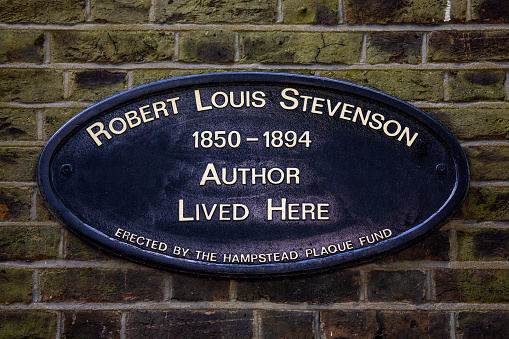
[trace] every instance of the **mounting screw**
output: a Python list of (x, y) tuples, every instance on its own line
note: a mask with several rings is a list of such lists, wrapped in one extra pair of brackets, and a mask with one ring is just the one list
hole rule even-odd
[(438, 174), (445, 175), (447, 173), (448, 169), (446, 164), (442, 163), (436, 166), (436, 170)]
[(61, 174), (66, 175), (70, 175), (72, 173), (73, 169), (71, 165), (69, 164), (65, 164), (61, 166), (60, 169)]

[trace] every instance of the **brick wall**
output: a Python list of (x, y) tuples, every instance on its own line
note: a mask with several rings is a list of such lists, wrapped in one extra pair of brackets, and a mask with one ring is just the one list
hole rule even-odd
[[(339, 338), (505, 338), (509, 330), (509, 7), (507, 0), (59, 0), (0, 0), (0, 338), (172, 338), (176, 337)], [(45, 208), (37, 192), (35, 169), (38, 157), (46, 141), (66, 120), (97, 101), (124, 90), (161, 79), (196, 73), (248, 70), (302, 73), (350, 81), (378, 89), (413, 103), (446, 125), (462, 143), (470, 163), (473, 181), (466, 201), (450, 222), (423, 241), (392, 256), (360, 266), (317, 274), (286, 278), (233, 280), (171, 273), (131, 263), (92, 247), (69, 233)]]

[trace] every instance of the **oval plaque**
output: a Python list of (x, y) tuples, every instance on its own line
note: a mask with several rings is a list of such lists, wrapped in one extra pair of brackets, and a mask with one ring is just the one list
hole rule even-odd
[(122, 255), (140, 262), (161, 267), (227, 275), (263, 275), (321, 269), (332, 266), (349, 265), (383, 255), (419, 239), (440, 224), (462, 202), (469, 183), (468, 165), (462, 149), (452, 135), (437, 122), (415, 107), (380, 92), (348, 83), (299, 75), (263, 73), (221, 73), (186, 77), (158, 82), (130, 90), (98, 103), (75, 116), (50, 139), (41, 156), (38, 169), (38, 182), (42, 194), (73, 231)]

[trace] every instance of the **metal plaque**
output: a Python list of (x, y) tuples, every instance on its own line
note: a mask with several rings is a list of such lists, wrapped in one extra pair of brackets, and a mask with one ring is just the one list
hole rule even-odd
[(271, 73), (220, 73), (185, 77), (157, 82), (121, 93), (86, 109), (66, 123), (48, 142), (42, 153), (38, 168), (38, 182), (42, 195), (75, 233), (133, 260), (158, 267), (224, 275), (257, 275), (284, 274), (353, 264), (386, 254), (418, 240), (443, 222), (462, 201), (468, 188), (469, 172), (465, 155), (456, 140), (443, 126), (415, 107), (383, 93), (353, 84), (308, 76)]

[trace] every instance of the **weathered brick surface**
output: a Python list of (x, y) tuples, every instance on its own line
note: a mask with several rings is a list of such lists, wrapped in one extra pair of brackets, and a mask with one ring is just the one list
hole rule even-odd
[(91, 70), (91, 71), (74, 72), (71, 77), (72, 81), (70, 100), (97, 102), (114, 95), (127, 89), (127, 74), (124, 72), (117, 72), (100, 70), (100, 71)]
[(316, 337), (314, 331), (314, 321), (315, 317), (312, 312), (299, 312), (277, 311), (265, 311), (260, 312), (261, 322), (261, 338), (283, 338), (306, 339), (313, 339)]
[(509, 180), (509, 171), (507, 170), (509, 166), (509, 145), (501, 144), (494, 144), (492, 145), (468, 145), (463, 147), (469, 161), (472, 180)]
[(164, 281), (165, 273), (160, 271), (152, 270), (135, 271), (131, 270), (83, 269), (66, 269), (62, 270), (47, 270), (40, 273), (40, 287), (42, 300), (47, 302), (70, 301), (103, 302), (124, 302), (149, 300), (152, 301), (162, 301), (164, 294)]
[(461, 62), (484, 61), (509, 61), (509, 32), (456, 32), (438, 31), (430, 33), (428, 43), (428, 57), (430, 62)]
[(327, 63), (350, 64), (359, 62), (362, 42), (362, 35), (357, 33), (312, 33), (290, 32), (251, 32), (240, 34), (241, 62), (284, 63), (294, 63), (298, 64), (317, 63)]
[(509, 139), (509, 116), (506, 114), (507, 108), (469, 108), (460, 107), (456, 108), (427, 110), (427, 113), (441, 122), (459, 139), (498, 139), (502, 140)]
[(309, 0), (305, 1), (299, 0), (284, 0), (282, 3), (283, 23), (288, 24), (311, 24), (334, 25), (338, 24), (338, 2), (334, 0), (325, 0), (315, 1)]
[(0, 69), (0, 101), (36, 102), (46, 102), (59, 101), (63, 99), (63, 74), (61, 71), (47, 70), (13, 69)]
[(382, 261), (392, 262), (395, 261), (417, 261), (421, 260), (438, 261), (445, 261), (449, 260), (449, 236), (447, 231), (437, 231), (416, 243), (390, 256), (383, 258)]
[(173, 49), (174, 37), (173, 32), (152, 32), (142, 31), (138, 32), (134, 31), (69, 31), (65, 32), (56, 32), (51, 34), (51, 60), (55, 62), (87, 62), (110, 63), (134, 62), (167, 61), (172, 60), (174, 51)]
[(36, 110), (34, 109), (28, 109), (8, 108), (4, 107), (0, 109), (0, 141), (9, 141), (13, 140), (20, 141), (25, 141), (36, 140), (38, 136)]
[(447, 339), (451, 337), (449, 327), (450, 318), (448, 313), (430, 312), (386, 312), (382, 311), (377, 313), (377, 320), (379, 325), (379, 329), (375, 338), (428, 338)]
[(31, 199), (33, 188), (29, 188), (25, 187), (21, 188), (15, 187), (4, 187), (0, 186), (0, 221), (29, 221), (31, 217), (30, 215)]
[(480, 186), (478, 187), (471, 187), (465, 201), (459, 214), (459, 216), (466, 219), (481, 220), (509, 220), (509, 186)]
[(361, 85), (380, 90), (404, 100), (419, 100), (442, 101), (444, 96), (443, 92), (443, 73), (434, 71), (403, 71), (399, 70), (391, 71), (385, 71), (371, 70), (363, 71), (349, 70), (347, 71), (329, 71), (320, 73), (321, 76), (340, 80), (353, 82)]
[(60, 239), (60, 227), (54, 226), (39, 226), (35, 227), (19, 226), (8, 227), (0, 227), (0, 260), (15, 260), (32, 261), (50, 259), (56, 258), (58, 254), (58, 247)]
[(117, 312), (89, 311), (67, 311), (63, 313), (63, 327), (61, 331), (61, 338), (78, 339), (94, 338), (101, 339), (116, 339), (120, 338), (120, 324), (121, 314)]
[(216, 278), (201, 277), (178, 274), (172, 274), (172, 299), (187, 301), (228, 301), (229, 299), (230, 282), (228, 279)]
[(107, 0), (91, 0), (91, 14), (95, 22), (106, 23), (106, 22), (117, 23), (144, 23), (149, 21), (149, 14), (151, 2), (150, 0), (125, 0), (121, 1)]
[(426, 293), (425, 288), (425, 274), (420, 271), (410, 271), (373, 271), (368, 273), (368, 283), (367, 288), (368, 300), (373, 301), (379, 301), (392, 302), (396, 301), (401, 302), (406, 302), (419, 303), (424, 301)]
[(400, 63), (417, 64), (421, 62), (422, 33), (417, 32), (407, 33), (408, 32), (388, 33), (377, 33), (369, 35), (367, 42), (367, 49), (366, 54), (368, 63), (374, 64), (385, 63)]
[(0, 63), (19, 62), (28, 62), (41, 63), (44, 58), (43, 46), (44, 42), (44, 33), (35, 31), (31, 32), (0, 31)]
[(375, 311), (350, 311), (335, 310), (331, 311), (323, 311), (320, 316), (322, 337), (329, 338), (376, 338), (379, 330), (377, 315)]
[(444, 15), (447, 4), (446, 0), (401, 1), (399, 0), (345, 0), (344, 3), (347, 23), (352, 25), (359, 24), (382, 24), (405, 23), (430, 24), (437, 24), (444, 21)]
[(65, 231), (64, 240), (64, 258), (71, 260), (119, 260), (118, 257), (86, 241), (79, 238), (68, 231)]
[(509, 302), (509, 290), (506, 288), (509, 283), (509, 272), (502, 270), (443, 270), (434, 272), (434, 277), (436, 288), (436, 300), (442, 302), (456, 302), (479, 303), (505, 303)]
[(184, 32), (179, 35), (179, 60), (187, 62), (229, 63), (233, 62), (234, 58), (234, 32), (215, 30), (217, 31), (200, 31)]
[(7, 338), (19, 339), (23, 338), (40, 339), (54, 338), (56, 331), (56, 322), (57, 317), (56, 313), (31, 311), (2, 311), (0, 314), (0, 338)]
[(42, 149), (36, 148), (2, 147), (0, 150), (0, 181), (35, 181), (35, 171), (40, 153)]
[(471, 0), (472, 14), (472, 19), (479, 22), (484, 23), (505, 23), (509, 22), (509, 5), (507, 1), (501, 0)]
[(449, 73), (450, 97), (452, 101), (503, 101), (506, 95), (505, 85), (506, 77), (506, 72), (502, 71), (459, 71)]
[(156, 0), (156, 5), (158, 9), (156, 16), (157, 21), (161, 23), (248, 23), (262, 24), (275, 23), (277, 14), (277, 0), (262, 0), (258, 1), (242, 0), (177, 0), (173, 1), (161, 0)]
[(467, 261), (476, 260), (484, 260), (482, 261), (492, 260), (505, 261), (509, 260), (509, 230), (479, 230), (481, 231), (469, 232), (457, 232), (458, 242), (458, 259)]
[(463, 339), (491, 338), (496, 339), (504, 339), (509, 331), (509, 312), (460, 312), (458, 315), (458, 325), (457, 330)]
[[(19, 302), (29, 304), (32, 298), (32, 290), (33, 274), (31, 270), (15, 269), (0, 269), (0, 304), (10, 304)], [(0, 325), (0, 334), (1, 332), (2, 325)]]
[(356, 271), (335, 271), (328, 273), (324, 273), (310, 277), (308, 276), (258, 280), (239, 280), (237, 283), (237, 299), (243, 301), (254, 301), (265, 300), (273, 302), (298, 302), (321, 303), (350, 302), (359, 300), (359, 273)]
[(32, 0), (28, 2), (21, 0), (0, 0), (0, 22), (15, 23), (70, 24), (80, 23), (85, 21), (85, 12), (86, 0), (54, 0), (50, 1), (42, 0)]
[(50, 108), (43, 110), (43, 129), (45, 133), (44, 138), (48, 139), (64, 124), (71, 118), (85, 109), (86, 108)]
[(184, 310), (180, 311), (156, 311), (130, 312), (127, 317), (126, 332), (125, 339), (152, 338), (251, 338), (253, 335), (253, 313), (250, 311), (187, 311)]

